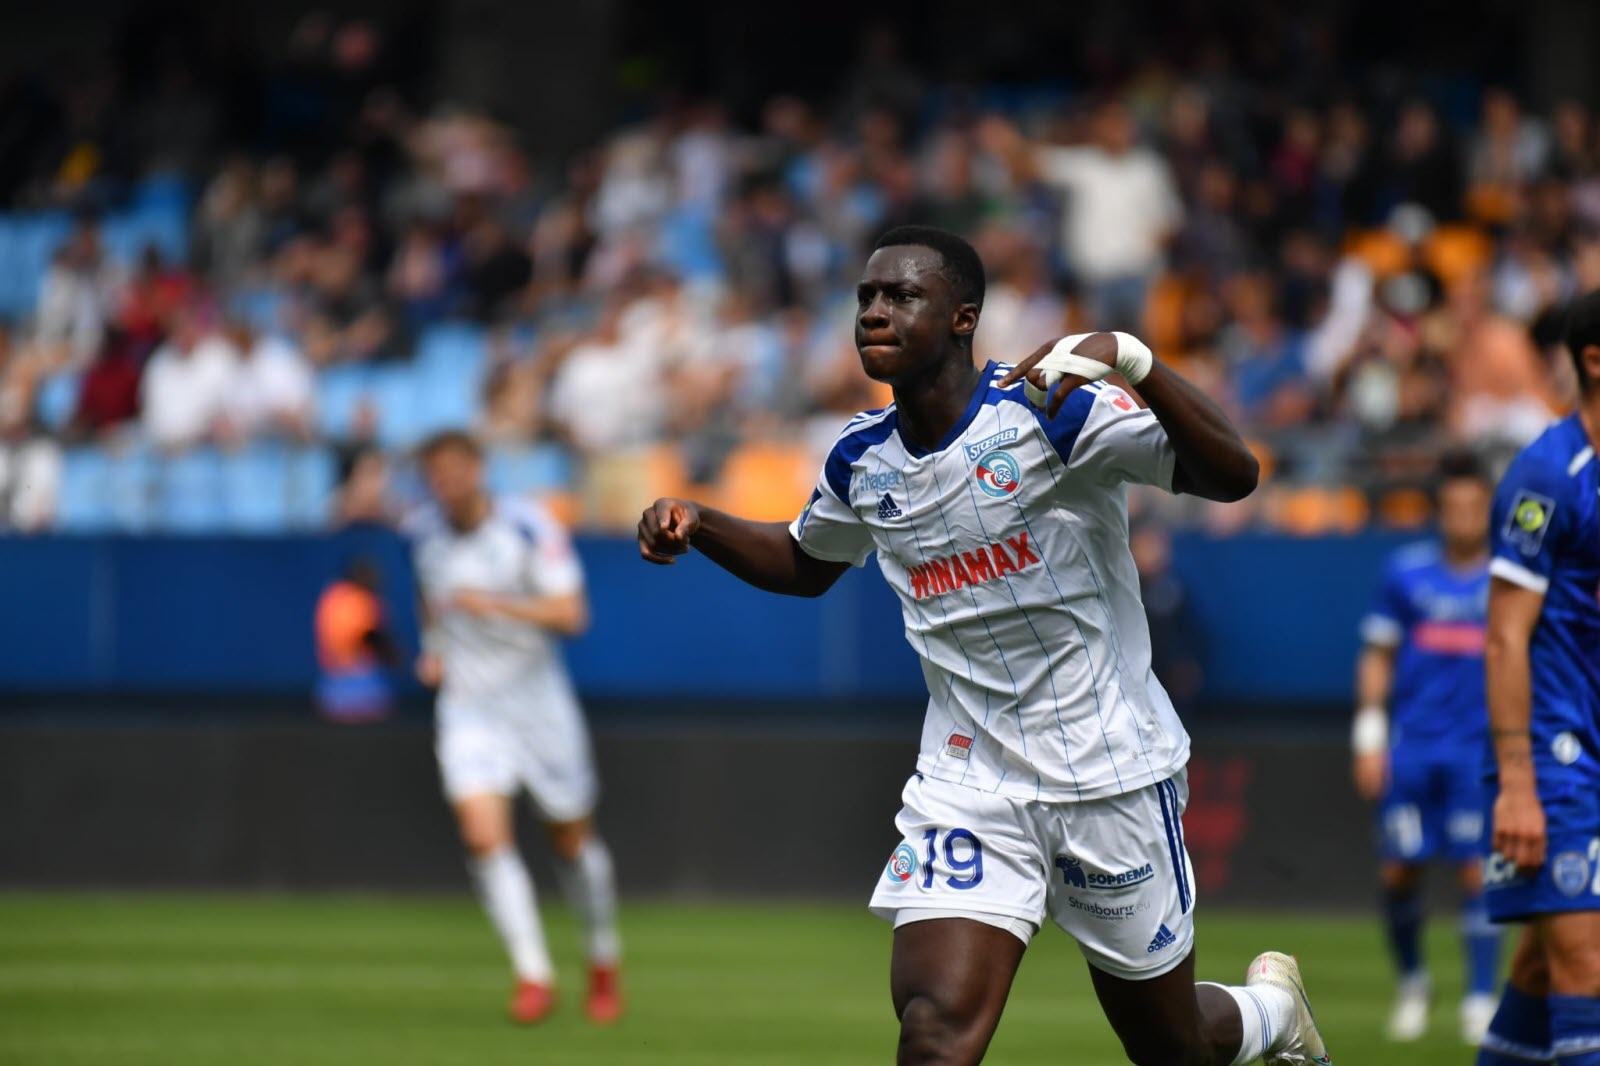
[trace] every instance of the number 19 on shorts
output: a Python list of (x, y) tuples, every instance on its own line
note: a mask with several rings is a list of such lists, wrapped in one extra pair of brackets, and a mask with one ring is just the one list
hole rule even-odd
[[(964, 828), (953, 828), (946, 831), (928, 829), (923, 836), (924, 853), (921, 859), (922, 873), (921, 888), (931, 888), (936, 877), (943, 876), (947, 887), (958, 890), (966, 890), (978, 886), (983, 880), (983, 853), (981, 843), (972, 832)], [(942, 849), (939, 843), (942, 834)]]

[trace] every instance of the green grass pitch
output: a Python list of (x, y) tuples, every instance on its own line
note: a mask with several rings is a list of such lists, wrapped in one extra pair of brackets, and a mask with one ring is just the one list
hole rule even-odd
[[(891, 1064), (896, 1033), (887, 994), (888, 928), (854, 905), (639, 903), (624, 909), (631, 1012), (622, 1024), (604, 1031), (585, 1024), (579, 1008), (581, 969), (576, 931), (564, 912), (547, 915), (566, 994), (556, 1017), (541, 1027), (519, 1030), (502, 1019), (508, 976), (487, 924), (468, 897), (0, 894), (0, 1062), (14, 1066), (250, 1064), (472, 1064), (743, 1066)], [(1299, 953), (1335, 1061), (1355, 1066), (1465, 1064), (1473, 1058), (1454, 1038), (1458, 958), (1449, 920), (1436, 922), (1428, 942), (1440, 987), (1433, 1032), (1425, 1043), (1402, 1049), (1383, 1043), (1378, 1034), (1391, 986), (1374, 921), (1355, 917), (1249, 915), (1212, 909), (1199, 919), (1201, 977), (1236, 982), (1255, 951), (1271, 946)], [(1065, 935), (1047, 928), (1029, 952), (987, 1062), (1007, 1066), (1098, 1066), (1124, 1062), (1093, 1001), (1080, 957)]]

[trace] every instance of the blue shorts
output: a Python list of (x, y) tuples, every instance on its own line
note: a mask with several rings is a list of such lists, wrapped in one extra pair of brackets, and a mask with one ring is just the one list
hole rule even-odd
[(1400, 746), (1391, 751), (1390, 785), (1380, 806), (1380, 851), (1385, 860), (1416, 864), (1442, 856), (1461, 863), (1482, 858), (1487, 844), (1484, 813), (1486, 802), (1482, 772), (1483, 760), (1480, 754), (1416, 752)]
[[(1546, 864), (1534, 871), (1519, 872), (1496, 852), (1486, 857), (1484, 871), (1485, 897), (1490, 919), (1497, 922), (1519, 921), (1541, 914), (1580, 911), (1600, 911), (1600, 787), (1590, 784), (1580, 787), (1565, 787), (1551, 796), (1541, 781), (1541, 801), (1546, 818)], [(1486, 810), (1492, 818), (1492, 793)]]

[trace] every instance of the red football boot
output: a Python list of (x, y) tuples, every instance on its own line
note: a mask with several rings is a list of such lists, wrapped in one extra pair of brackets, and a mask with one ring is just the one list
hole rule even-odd
[(622, 1016), (624, 1006), (620, 988), (620, 971), (616, 965), (597, 965), (590, 967), (589, 989), (586, 1005), (586, 1014), (591, 1021), (598, 1024), (611, 1024)]
[(555, 1004), (555, 996), (553, 988), (547, 984), (525, 980), (519, 980), (514, 989), (508, 1007), (508, 1012), (512, 1021), (518, 1024), (532, 1024), (542, 1021), (552, 1012)]

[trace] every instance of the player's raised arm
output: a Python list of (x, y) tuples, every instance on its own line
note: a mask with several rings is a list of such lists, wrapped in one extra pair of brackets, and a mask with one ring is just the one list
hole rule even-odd
[(1219, 407), (1178, 373), (1155, 360), (1148, 347), (1129, 334), (1103, 332), (1066, 338), (1040, 347), (1016, 366), (999, 383), (1004, 388), (1025, 377), (1040, 397), (1049, 393), (1046, 412), (1053, 419), (1072, 390), (1116, 371), (1143, 398), (1167, 435), (1176, 459), (1171, 489), (1226, 503), (1242, 499), (1256, 489), (1260, 464)]
[(754, 522), (685, 500), (661, 498), (644, 511), (638, 527), (639, 550), (645, 561), (668, 566), (692, 547), (727, 571), (754, 587), (781, 594), (808, 597), (820, 596), (836, 582), (850, 564), (815, 558), (800, 548), (785, 522)]

